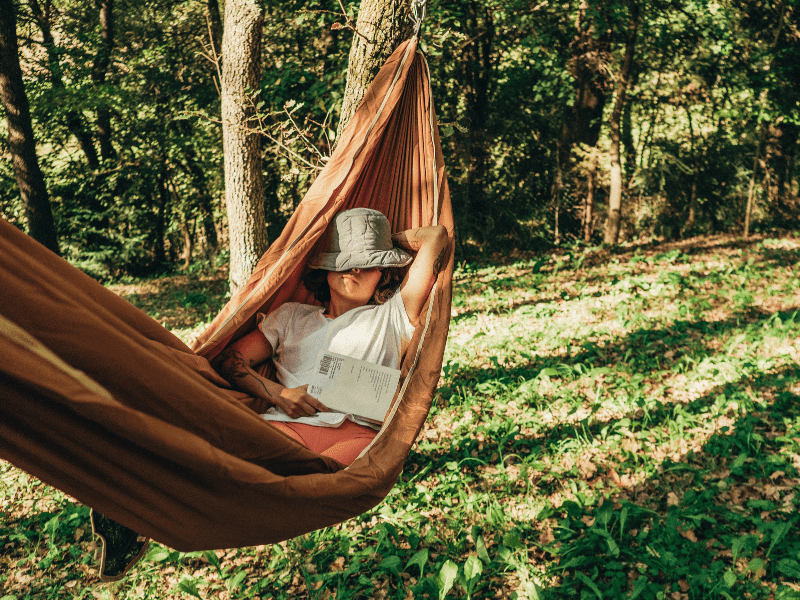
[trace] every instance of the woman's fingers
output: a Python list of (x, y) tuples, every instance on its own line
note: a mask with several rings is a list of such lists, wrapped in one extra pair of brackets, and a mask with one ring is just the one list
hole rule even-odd
[(285, 401), (281, 407), (290, 417), (295, 418), (312, 415), (319, 411), (326, 412), (330, 410), (323, 404), (311, 396), (306, 392), (307, 386), (302, 386), (297, 388), (285, 389), (281, 394), (281, 398)]

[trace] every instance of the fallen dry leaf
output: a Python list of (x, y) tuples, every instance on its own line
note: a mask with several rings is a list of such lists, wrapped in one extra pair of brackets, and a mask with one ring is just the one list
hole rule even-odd
[(696, 543), (698, 541), (696, 536), (693, 530), (689, 529), (690, 530), (683, 531), (679, 526), (678, 531), (682, 537)]

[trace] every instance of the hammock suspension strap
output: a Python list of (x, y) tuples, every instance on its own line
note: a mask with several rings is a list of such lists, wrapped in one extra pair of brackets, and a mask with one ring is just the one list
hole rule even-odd
[(427, 0), (412, 0), (411, 7), (412, 16), (410, 18), (414, 24), (414, 36), (419, 38), (419, 32), (423, 21), (427, 14)]

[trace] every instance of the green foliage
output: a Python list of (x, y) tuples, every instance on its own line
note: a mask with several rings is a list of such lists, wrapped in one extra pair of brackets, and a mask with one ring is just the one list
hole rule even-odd
[[(791, 24), (797, 20), (797, 3), (696, 2), (646, 3), (640, 0), (551, 3), (430, 0), (420, 44), (427, 53), (457, 223), (459, 259), (538, 249), (579, 236), (590, 171), (599, 152), (595, 239), (604, 220), (609, 185), (607, 125), (632, 7), (639, 4), (641, 16), (631, 84), (622, 122), (625, 193), (622, 236), (631, 239), (653, 235), (669, 238), (740, 230), (751, 179), (755, 187), (754, 230), (796, 228), (798, 215), (796, 163), (800, 113), (798, 109), (798, 47)], [(96, 2), (55, 0), (46, 17), (56, 45), (48, 52), (29, 3), (19, 2), (19, 42), (41, 159), (65, 256), (98, 279), (169, 272), (181, 261), (210, 260), (224, 249), (226, 228), (217, 70), (210, 47), (205, 2), (135, 1), (115, 11), (115, 40), (105, 81), (97, 81), (94, 65), (103, 47)], [(352, 32), (334, 25), (357, 13), (356, 1), (264, 2), (263, 76), (257, 97), (257, 119), (247, 125), (264, 133), (265, 210), (271, 239), (275, 238), (334, 147)], [(575, 40), (578, 20), (599, 44), (592, 56), (606, 95), (597, 148), (576, 145), (560, 165), (558, 149), (577, 100), (577, 63), (583, 45)], [(98, 151), (98, 114), (105, 109), (111, 114), (111, 154), (92, 167), (73, 134), (76, 117)], [(9, 159), (0, 161), (0, 216), (21, 227), (25, 219)]]

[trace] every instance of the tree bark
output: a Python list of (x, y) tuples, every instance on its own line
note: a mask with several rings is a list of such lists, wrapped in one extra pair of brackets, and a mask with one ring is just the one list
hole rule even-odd
[(622, 176), (620, 156), (620, 123), (628, 86), (638, 30), (639, 16), (638, 0), (632, 0), (629, 7), (630, 13), (628, 33), (626, 41), (624, 60), (618, 78), (615, 102), (609, 124), (610, 144), (610, 184), (608, 218), (606, 224), (604, 240), (606, 244), (616, 244), (618, 240), (622, 213)]
[(236, 292), (247, 280), (256, 264), (268, 245), (266, 222), (264, 211), (263, 182), (260, 134), (249, 129), (256, 111), (255, 93), (259, 88), (261, 76), (261, 44), (264, 15), (254, 0), (227, 0), (225, 4), (225, 23), (222, 45), (223, 56), (221, 105), (225, 172), (225, 191), (230, 243), (230, 284), (232, 293)]
[(114, 45), (114, 29), (113, 0), (98, 0), (99, 18), (101, 29), (101, 45), (95, 57), (92, 72), (92, 80), (99, 95), (97, 113), (97, 133), (100, 149), (100, 155), (103, 160), (108, 160), (115, 156), (111, 140), (112, 134), (110, 111), (108, 106), (104, 99), (102, 90), (111, 62), (111, 55)]
[(43, 175), (38, 162), (28, 100), (25, 92), (19, 60), (13, 0), (0, 0), (0, 95), (6, 114), (9, 137), (8, 142), (16, 178), (24, 204), (29, 233), (32, 237), (57, 254), (59, 250), (53, 215)]
[(367, 89), (380, 68), (399, 44), (413, 35), (413, 27), (409, 19), (410, 11), (408, 0), (361, 0), (352, 46), (349, 57), (346, 86), (336, 138), (338, 140), (361, 102)]

